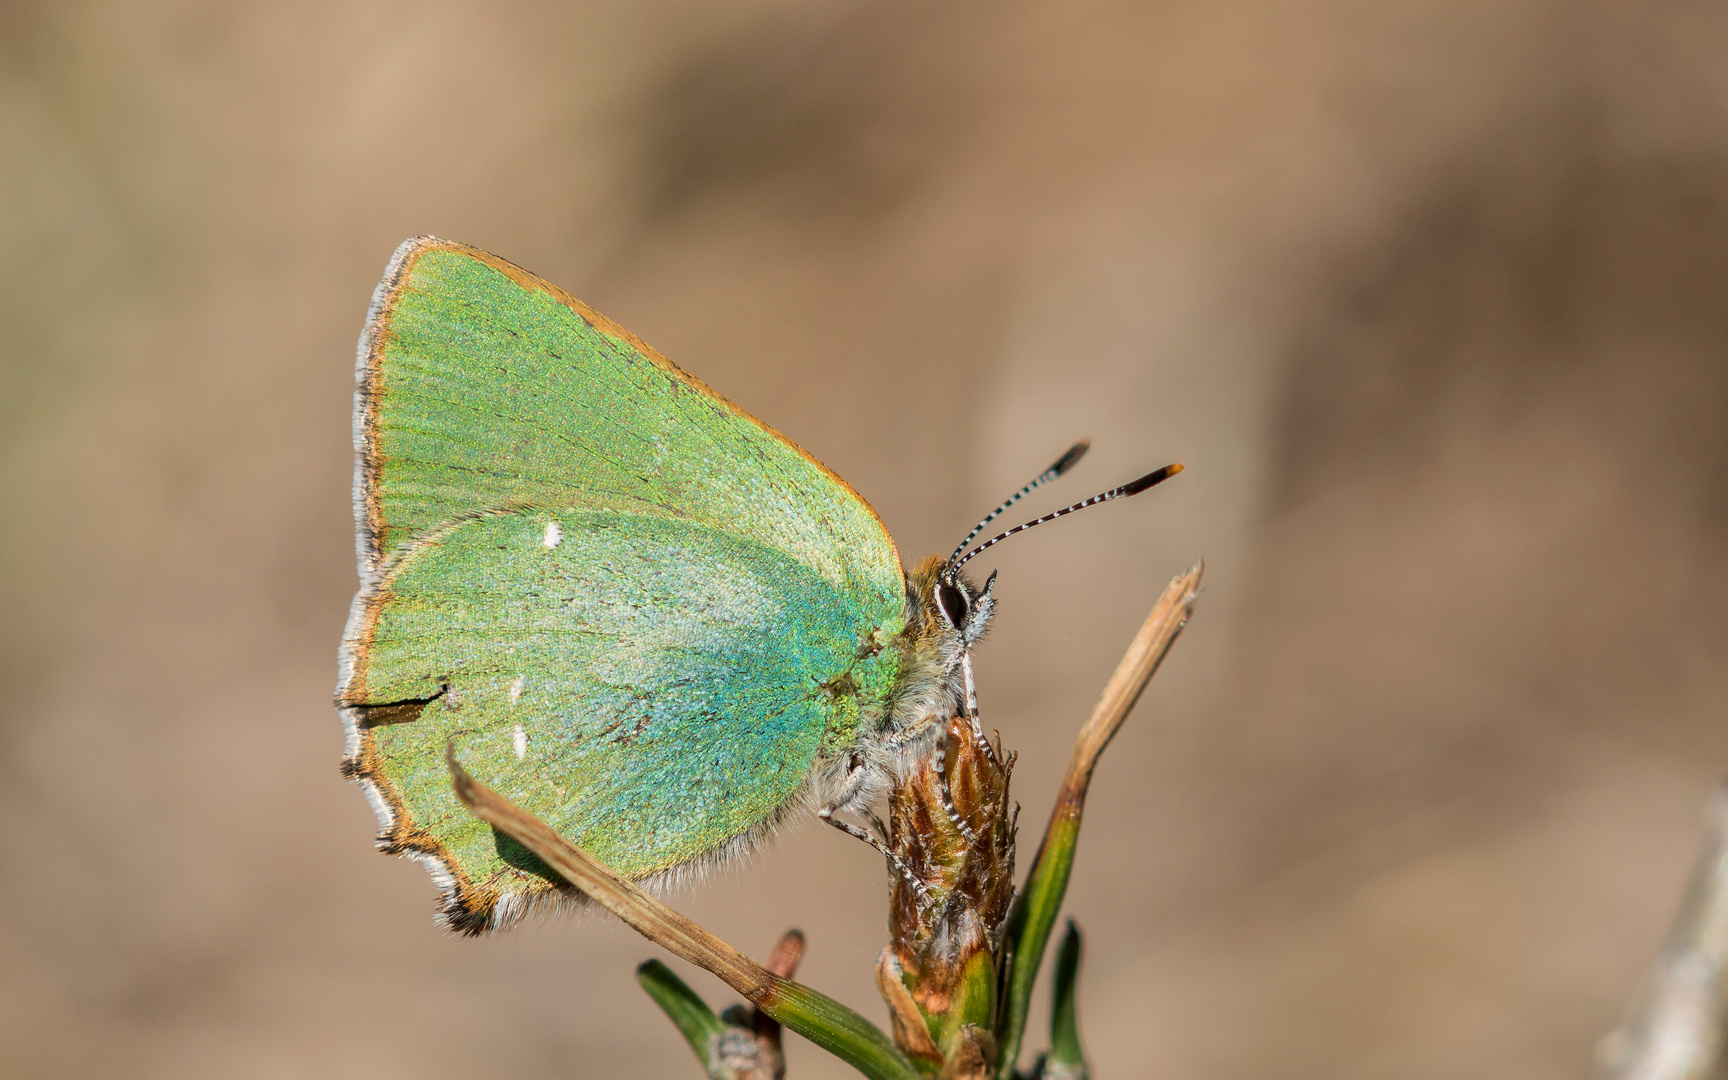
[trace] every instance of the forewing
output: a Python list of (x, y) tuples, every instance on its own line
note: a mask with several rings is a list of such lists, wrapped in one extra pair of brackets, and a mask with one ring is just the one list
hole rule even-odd
[(356, 666), (346, 710), (354, 723), (350, 767), (380, 805), (389, 847), (428, 859), (446, 889), (446, 916), (454, 926), (480, 930), (554, 886), (535, 859), (468, 814), (454, 798), (442, 755), (450, 739), (470, 771), (615, 868), (638, 880), (667, 872), (759, 837), (795, 801), (824, 745), (845, 744), (859, 711), (878, 702), (894, 675), (882, 666), (893, 653), (872, 648), (884, 632), (880, 614), (776, 548), (679, 518), (580, 508), (483, 513), (431, 531), (385, 563), (357, 606)]
[(507, 262), (476, 249), (420, 237), (399, 247), (375, 296), (361, 344), (358, 370), (356, 495), (363, 577), (398, 544), (465, 513), (512, 505), (574, 506), (679, 516), (774, 547), (835, 585), (891, 609), (902, 604), (903, 577), (897, 553), (881, 521), (859, 495), (811, 456), (562, 290)]

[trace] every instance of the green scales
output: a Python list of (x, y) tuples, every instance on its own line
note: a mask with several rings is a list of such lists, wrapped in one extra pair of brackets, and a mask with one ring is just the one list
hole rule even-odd
[[(354, 423), (360, 587), (343, 637), (337, 700), (348, 733), (344, 771), (362, 785), (381, 823), (380, 847), (422, 860), (444, 893), (442, 920), (466, 933), (501, 927), (567, 888), (533, 856), (469, 814), (454, 797), (443, 755), (452, 738), (470, 771), (629, 879), (662, 883), (748, 850), (803, 809), (872, 841), (870, 834), (833, 814), (867, 807), (909, 756), (929, 751), (950, 716), (974, 707), (969, 650), (990, 617), (993, 597), (958, 574), (974, 534), (947, 560), (931, 556), (908, 574), (882, 521), (851, 487), (809, 454), (562, 290), (491, 254), (432, 238), (415, 238), (397, 249), (375, 294), (359, 346)], [(1004, 534), (1094, 503), (1137, 493), (1181, 469), (1175, 465)], [(1078, 461), (1084, 442), (997, 511)]]

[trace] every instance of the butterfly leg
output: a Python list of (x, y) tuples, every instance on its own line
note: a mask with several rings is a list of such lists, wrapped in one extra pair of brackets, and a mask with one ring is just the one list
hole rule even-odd
[[(923, 901), (928, 902), (930, 897), (927, 887), (888, 846), (888, 831), (869, 808), (871, 769), (861, 755), (854, 755), (847, 773), (828, 803), (817, 810), (817, 816), (826, 823), (868, 844), (885, 857), (889, 863), (914, 889)], [(859, 826), (836, 815), (843, 809), (869, 815), (881, 836), (874, 835)]]
[(973, 739), (988, 761), (996, 765), (1001, 765), (994, 748), (985, 735), (981, 724), (975, 679), (970, 653), (966, 652), (961, 659), (965, 700), (965, 711)]
[(943, 809), (950, 822), (966, 841), (969, 846), (975, 846), (978, 838), (961, 816), (954, 804), (951, 790), (945, 775), (939, 776), (940, 794)]
[[(938, 791), (942, 807), (949, 821), (967, 842), (969, 846), (977, 844), (976, 836), (955, 807), (952, 792), (945, 769), (937, 769)], [(946, 732), (933, 750), (934, 760), (943, 761), (946, 757)]]
[(868, 814), (869, 819), (877, 837), (887, 843), (891, 840), (890, 828), (872, 809)]
[(836, 806), (818, 809), (817, 816), (826, 823), (870, 845), (886, 858), (889, 863), (914, 890), (927, 905), (932, 898), (926, 886), (910, 869), (902, 859), (893, 852), (880, 840), (864, 828), (836, 816)]

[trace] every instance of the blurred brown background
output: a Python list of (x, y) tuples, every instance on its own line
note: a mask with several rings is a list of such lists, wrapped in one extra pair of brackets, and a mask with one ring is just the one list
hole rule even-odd
[[(536, 924), (481, 943), (440, 935), (424, 871), (371, 852), (372, 814), (339, 774), (334, 650), (355, 582), (349, 502), (351, 356), (372, 286), (398, 240), (429, 232), (489, 248), (564, 285), (811, 449), (873, 500), (909, 556), (949, 547), (984, 510), (1084, 433), (1093, 457), (1033, 507), (1058, 505), (1172, 459), (1191, 470), (1162, 490), (1001, 548), (1000, 618), (980, 660), (986, 718), (1018, 749), (1028, 845), (1041, 826), (1071, 735), (1163, 581), (1203, 555), (1209, 584), (1196, 619), (1101, 770), (1068, 906), (1090, 936), (1081, 1012), (1099, 1076), (1189, 1078), (1579, 1077), (1631, 996), (1680, 895), (1707, 791), (1728, 763), (1728, 13), (1706, 2), (822, 2), (131, 4), (70, 1), (0, 5), (0, 1021), (8, 1075), (39, 1077), (695, 1077), (687, 1051), (631, 979), (653, 947), (601, 917)], [(807, 980), (880, 1019), (870, 971), (884, 934), (883, 866), (863, 847), (811, 824), (750, 867), (676, 903), (758, 956), (788, 924), (810, 933)], [(847, 1076), (836, 1060), (797, 1042), (793, 1078)]]

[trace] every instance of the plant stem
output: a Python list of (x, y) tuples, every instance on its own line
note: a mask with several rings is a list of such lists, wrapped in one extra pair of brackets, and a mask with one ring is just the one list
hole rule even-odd
[(445, 754), (456, 794), (476, 817), (494, 826), (522, 844), (577, 889), (647, 937), (682, 958), (712, 972), (767, 1015), (835, 1054), (874, 1080), (919, 1080), (918, 1073), (882, 1032), (852, 1009), (790, 979), (782, 978), (625, 879), (551, 829), (548, 825), (468, 774), (456, 759), (453, 747)]
[(1077, 984), (1083, 941), (1076, 925), (1071, 918), (1059, 949), (1052, 978), (1052, 1001), (1050, 1050), (1045, 1064), (1043, 1080), (1083, 1080), (1089, 1072), (1078, 1030), (1077, 1009)]
[(1708, 810), (1705, 838), (1678, 912), (1647, 982), (1624, 1025), (1604, 1040), (1598, 1051), (1597, 1080), (1710, 1080), (1728, 1073), (1728, 784), (1716, 790)]
[(1192, 613), (1203, 571), (1203, 563), (1171, 580), (1108, 682), (1095, 709), (1078, 736), (1061, 789), (1037, 857), (1010, 915), (1006, 938), (1006, 977), (1003, 984), (1004, 1002), (1000, 1015), (998, 1077), (1005, 1080), (1013, 1076), (1037, 972), (1070, 878), (1086, 794), (1099, 757), (1120, 728)]

